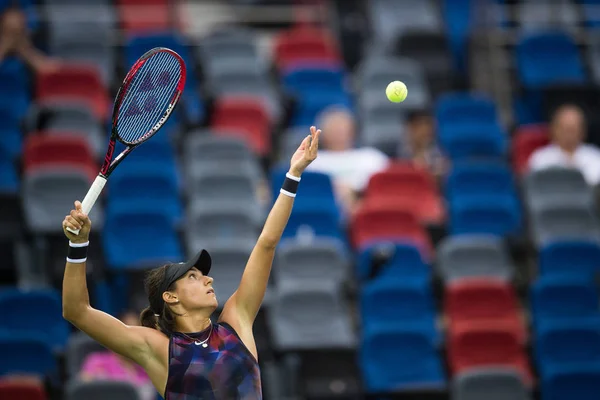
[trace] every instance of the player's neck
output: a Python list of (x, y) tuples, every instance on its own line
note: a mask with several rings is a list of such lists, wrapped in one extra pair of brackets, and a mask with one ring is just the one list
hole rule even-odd
[(210, 316), (206, 316), (203, 312), (202, 314), (193, 315), (185, 315), (177, 318), (176, 327), (178, 332), (189, 333), (199, 332), (209, 328), (211, 323)]

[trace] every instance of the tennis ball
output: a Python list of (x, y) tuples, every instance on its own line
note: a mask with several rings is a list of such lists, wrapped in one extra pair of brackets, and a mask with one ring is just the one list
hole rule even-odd
[(389, 83), (386, 89), (386, 95), (389, 101), (396, 103), (402, 102), (406, 99), (407, 95), (407, 87), (403, 82), (399, 81), (394, 81)]

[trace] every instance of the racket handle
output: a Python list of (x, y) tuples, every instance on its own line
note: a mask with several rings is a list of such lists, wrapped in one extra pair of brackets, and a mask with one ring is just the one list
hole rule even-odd
[[(98, 175), (94, 181), (85, 197), (82, 202), (82, 210), (84, 214), (89, 215), (89, 214), (103, 189), (107, 181), (105, 177)], [(76, 235), (79, 235), (79, 230), (74, 230), (67, 228), (68, 231)]]

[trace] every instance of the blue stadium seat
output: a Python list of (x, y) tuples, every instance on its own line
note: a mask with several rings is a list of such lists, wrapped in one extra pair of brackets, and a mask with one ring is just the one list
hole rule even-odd
[(360, 299), (361, 310), (361, 319), (363, 328), (367, 330), (371, 327), (392, 322), (400, 324), (404, 327), (410, 327), (428, 334), (432, 342), (439, 343), (441, 338), (435, 324), (435, 309), (433, 296), (430, 289), (430, 283), (425, 281), (406, 281), (399, 279), (392, 279), (381, 277), (367, 283), (362, 287)]
[(547, 371), (552, 371), (553, 368), (558, 368), (567, 366), (572, 367), (584, 367), (591, 364), (600, 365), (600, 327), (597, 323), (591, 324), (586, 321), (581, 322), (577, 321), (568, 321), (566, 322), (556, 323), (537, 333), (534, 345), (534, 358), (541, 376), (544, 376)]
[(147, 209), (155, 208), (166, 212), (176, 224), (180, 222), (183, 216), (183, 207), (179, 195), (178, 179), (170, 170), (164, 169), (159, 165), (148, 163), (145, 165), (136, 164), (130, 165), (126, 168), (116, 169), (108, 183), (109, 194), (108, 199), (109, 203), (108, 208), (117, 204), (126, 204), (135, 205), (135, 207), (141, 206)]
[(8, 157), (0, 151), (0, 192), (7, 193), (17, 193), (19, 189), (19, 178), (14, 164), (10, 157)]
[(359, 352), (360, 367), (362, 371), (365, 388), (367, 392), (382, 392), (405, 389), (427, 388), (432, 389), (441, 387), (446, 383), (441, 360), (428, 333), (417, 329), (404, 328), (393, 324), (382, 326), (373, 327), (363, 332), (362, 345)]
[(291, 238), (305, 235), (306, 236), (315, 237), (324, 236), (339, 239), (345, 242), (347, 241), (341, 229), (338, 209), (323, 207), (317, 203), (310, 204), (304, 203), (300, 203), (295, 206), (284, 232), (282, 238)]
[[(425, 261), (422, 254), (417, 247), (410, 244), (395, 244), (382, 243), (369, 246), (362, 249), (358, 256), (357, 265), (357, 274), (359, 279), (363, 280), (367, 280), (374, 276), (390, 279), (398, 278), (403, 280), (430, 281), (431, 277), (431, 268)], [(385, 258), (384, 263), (375, 270), (373, 265), (380, 254)]]
[(600, 389), (600, 365), (595, 364), (583, 367), (577, 367), (554, 368), (542, 377), (541, 382), (541, 399), (546, 400), (569, 400), (573, 399), (582, 400), (597, 400)]
[(300, 127), (310, 125), (314, 125), (318, 123), (317, 118), (322, 111), (333, 106), (352, 109), (352, 103), (350, 97), (346, 93), (335, 90), (315, 90), (312, 94), (308, 94), (297, 99), (297, 101), (291, 123), (291, 127)]
[(25, 66), (19, 59), (7, 58), (0, 65), (0, 87), (2, 87), (0, 94), (0, 109), (7, 110), (18, 118), (25, 117), (30, 103), (30, 95), (28, 90), (29, 86), (29, 78), (27, 70)]
[(180, 241), (169, 214), (165, 211), (155, 210), (132, 209), (129, 205), (111, 207), (106, 216), (106, 221), (103, 233), (103, 244), (104, 252), (108, 266), (115, 269), (134, 268), (142, 268), (150, 266), (155, 266), (162, 262), (178, 262), (185, 258)]
[(345, 76), (343, 70), (338, 68), (316, 67), (303, 67), (286, 71), (282, 78), (282, 82), (284, 89), (288, 91), (292, 94), (296, 94), (314, 96), (313, 90), (317, 91), (336, 90), (340, 92), (344, 92), (344, 82)]
[(67, 323), (62, 316), (62, 303), (59, 293), (53, 290), (45, 290), (23, 291), (16, 289), (4, 289), (0, 291), (0, 306), (3, 310), (2, 324), (0, 326), (0, 334), (4, 336), (12, 335), (16, 337), (23, 335), (32, 335), (42, 340), (50, 347), (57, 350), (62, 349), (66, 344), (70, 331)]
[(591, 279), (597, 272), (600, 266), (600, 244), (594, 241), (581, 241), (559, 241), (546, 244), (541, 247), (539, 251), (539, 271), (541, 275), (562, 274), (573, 274), (585, 276)]
[[(182, 105), (184, 109), (186, 119), (193, 123), (198, 123), (202, 121), (205, 115), (204, 104), (198, 92), (198, 84), (193, 67), (195, 63), (189, 51), (184, 39), (176, 34), (162, 33), (157, 34), (141, 34), (130, 37), (125, 46), (125, 59), (128, 66), (133, 65), (138, 58), (147, 51), (155, 47), (166, 47), (171, 49), (178, 53), (183, 59), (188, 67), (186, 83), (186, 88), (183, 93), (182, 98)], [(171, 116), (172, 119), (177, 116)]]
[[(319, 202), (321, 207), (330, 208), (328, 207), (336, 208), (337, 206), (332, 181), (330, 177), (326, 174), (317, 172), (307, 171), (302, 174), (301, 184), (299, 187), (299, 193), (301, 193), (295, 200), (295, 205), (306, 203), (310, 203)], [(279, 194), (282, 185), (285, 179), (288, 168), (279, 168), (272, 171), (270, 178), (272, 199), (275, 200)]]
[(0, 377), (12, 374), (30, 374), (44, 376), (55, 376), (58, 370), (57, 361), (54, 356), (51, 348), (45, 341), (40, 339), (37, 335), (19, 335), (17, 336), (0, 334), (0, 361)]
[(543, 330), (545, 322), (550, 324), (554, 321), (585, 320), (600, 321), (600, 297), (597, 289), (592, 280), (585, 277), (573, 275), (555, 275), (540, 276), (540, 278), (531, 286), (530, 296), (531, 302), (531, 308), (535, 330)]
[(461, 197), (457, 199), (450, 204), (450, 231), (452, 235), (465, 234), (489, 234), (503, 236), (519, 234), (522, 226), (520, 209), (516, 199), (509, 196), (504, 196), (498, 197), (492, 194), (486, 197), (481, 196), (471, 197)]
[(20, 127), (20, 118), (9, 109), (0, 108), (0, 120), (3, 121), (0, 127), (0, 157), (5, 158), (15, 159), (21, 154), (22, 150), (23, 139)]
[(472, 158), (489, 158), (498, 159), (503, 158), (506, 154), (508, 145), (506, 135), (500, 126), (496, 123), (467, 123), (465, 124), (456, 124), (440, 125), (439, 130), (439, 141), (450, 159), (455, 160), (462, 160)]
[(457, 198), (466, 196), (493, 195), (512, 196), (515, 200), (517, 197), (516, 184), (511, 170), (506, 164), (498, 162), (458, 162), (453, 165), (446, 182), (446, 196), (449, 202), (453, 202)]
[(498, 120), (495, 103), (488, 96), (458, 92), (441, 95), (437, 101), (435, 108), (435, 116), (441, 126), (452, 124), (483, 124), (496, 123)]
[(524, 35), (516, 46), (516, 58), (518, 74), (521, 82), (526, 88), (537, 89), (550, 84), (561, 83), (584, 83), (586, 79), (582, 60), (574, 40), (566, 32), (531, 32)]

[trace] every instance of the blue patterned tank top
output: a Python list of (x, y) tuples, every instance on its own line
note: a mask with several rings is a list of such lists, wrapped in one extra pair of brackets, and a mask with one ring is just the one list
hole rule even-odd
[(190, 338), (198, 339), (198, 343), (179, 333), (173, 333), (169, 343), (169, 368), (168, 377), (165, 393), (165, 400), (262, 400), (262, 392), (259, 366), (255, 358), (243, 343), (233, 328), (225, 323), (215, 323), (206, 347), (199, 344), (206, 338), (210, 328), (200, 332), (187, 334)]

